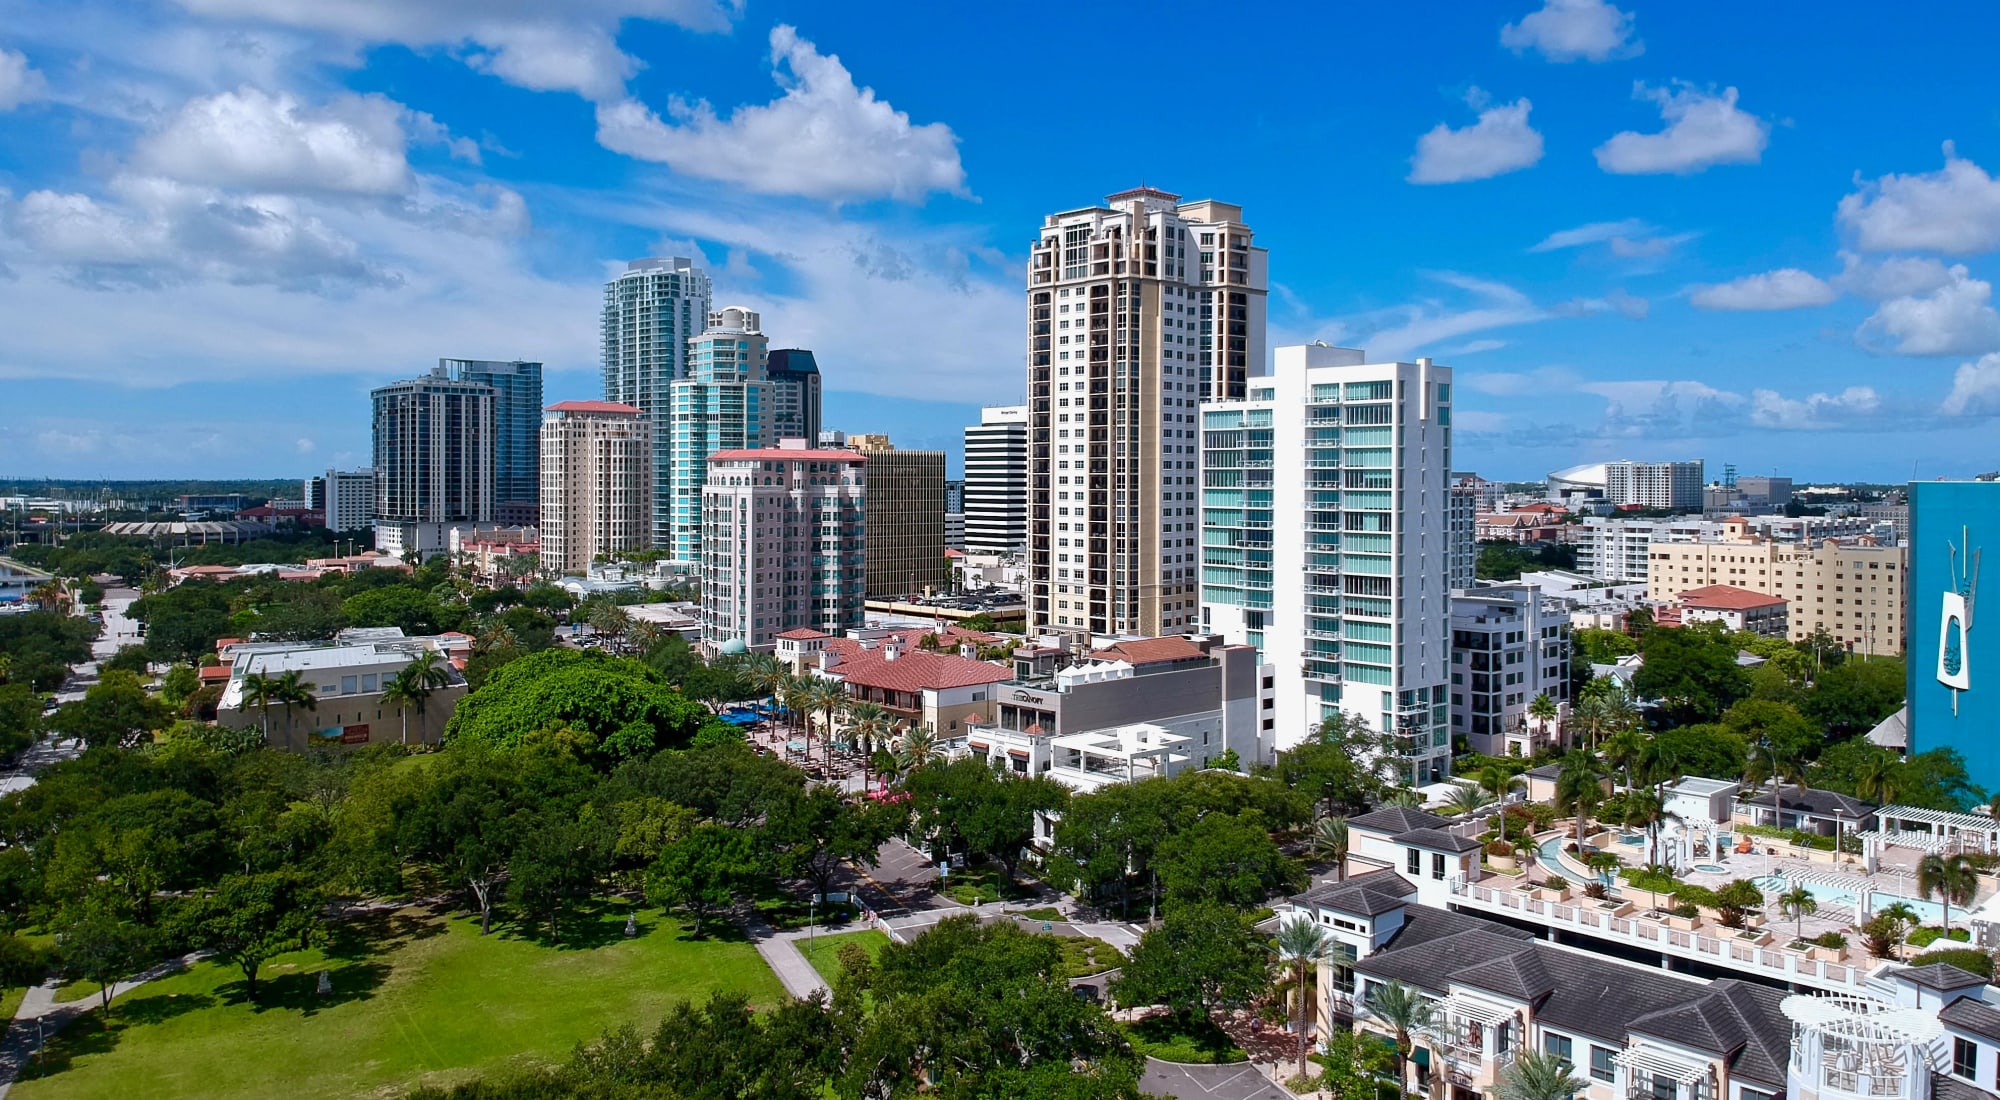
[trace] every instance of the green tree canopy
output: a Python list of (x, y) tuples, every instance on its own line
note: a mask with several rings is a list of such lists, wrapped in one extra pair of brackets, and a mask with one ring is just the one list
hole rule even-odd
[(708, 716), (706, 709), (672, 689), (661, 675), (637, 661), (586, 651), (551, 649), (515, 660), (488, 677), (487, 682), (460, 701), (445, 731), (446, 742), (463, 739), (498, 745), (517, 745), (533, 734), (560, 726), (588, 736), (593, 757), (605, 763), (650, 755), (659, 749), (685, 745)]
[(1645, 663), (1633, 676), (1633, 689), (1641, 698), (1658, 700), (1663, 717), (1676, 725), (1713, 721), (1738, 700), (1750, 694), (1749, 677), (1737, 663), (1735, 646), (1717, 631), (1696, 627), (1669, 628), (1655, 627), (1643, 633), (1640, 644)]

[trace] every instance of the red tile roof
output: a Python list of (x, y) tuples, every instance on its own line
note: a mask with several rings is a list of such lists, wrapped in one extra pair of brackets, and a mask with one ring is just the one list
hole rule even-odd
[(1091, 656), (1098, 659), (1121, 660), (1136, 666), (1205, 658), (1206, 654), (1201, 649), (1178, 635), (1158, 638), (1140, 639), (1117, 643), (1094, 651)]
[(1712, 585), (1683, 592), (1678, 600), (1682, 606), (1706, 609), (1743, 610), (1786, 605), (1788, 601), (1781, 597), (1768, 595), (1729, 585)]
[(907, 693), (965, 687), (1004, 682), (1014, 678), (1011, 668), (949, 654), (904, 647), (894, 660), (888, 659), (884, 650), (879, 647), (843, 658), (830, 672), (853, 685)]
[(844, 462), (856, 465), (865, 465), (866, 459), (862, 453), (847, 450), (770, 448), (749, 450), (725, 450), (711, 453), (708, 460), (711, 464), (724, 461), (758, 460)]
[(579, 400), (559, 402), (546, 407), (544, 411), (560, 412), (600, 413), (642, 415), (642, 410), (634, 406), (606, 401)]
[(797, 628), (779, 633), (774, 638), (781, 640), (816, 640), (830, 638), (828, 634), (809, 628)]

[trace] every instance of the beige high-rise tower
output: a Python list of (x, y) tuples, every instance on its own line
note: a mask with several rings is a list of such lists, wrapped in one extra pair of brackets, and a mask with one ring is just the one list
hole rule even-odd
[(540, 556), (543, 569), (554, 572), (586, 570), (596, 556), (650, 547), (652, 539), (653, 479), (654, 463), (652, 421), (639, 407), (603, 401), (571, 401), (548, 406), (540, 431)]
[(1253, 241), (1239, 206), (1209, 200), (1184, 202), (1171, 193), (1145, 187), (1108, 196), (1105, 204), (1047, 216), (1030, 258), (1028, 280), (1029, 502), (1029, 616), (1032, 629), (1156, 635), (1193, 630), (1199, 622), (1200, 516), (1198, 405), (1203, 400), (1242, 400), (1248, 376), (1263, 373), (1268, 256)]

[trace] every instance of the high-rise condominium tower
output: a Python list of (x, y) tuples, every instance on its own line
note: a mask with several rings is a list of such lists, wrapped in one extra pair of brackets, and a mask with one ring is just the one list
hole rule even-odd
[(864, 613), (865, 496), (868, 492), (867, 457), (855, 451), (781, 447), (725, 451), (709, 456), (710, 473), (704, 488), (701, 585), (703, 649), (710, 654), (751, 650), (768, 652), (781, 632), (804, 627), (837, 634), (862, 625)]
[(773, 439), (797, 438), (810, 443), (816, 442), (821, 426), (821, 377), (813, 352), (803, 349), (775, 349), (770, 351), (767, 370), (769, 386), (768, 418)]
[(655, 547), (671, 546), (672, 512), (668, 492), (671, 485), (672, 430), (669, 386), (686, 374), (689, 341), (703, 329), (711, 307), (712, 287), (708, 274), (684, 257), (632, 260), (626, 271), (606, 284), (602, 314), (601, 343), (605, 400), (639, 407), (653, 424), (655, 498), (652, 513), (652, 542)]
[(374, 467), (376, 476), (375, 529), (377, 549), (396, 555), (413, 553), (425, 559), (446, 548), (451, 527), (491, 521), (494, 508), (494, 390), (485, 383), (452, 379), (442, 365), (425, 376), (372, 390)]
[(1276, 678), (1276, 746), (1295, 745), (1327, 718), (1350, 712), (1393, 739), (1406, 782), (1429, 782), (1449, 773), (1449, 503), (1451, 370), (1429, 362), (1368, 364), (1360, 351), (1314, 345), (1276, 349), (1273, 376), (1250, 380), (1247, 400), (1203, 407), (1203, 613), (1207, 626), (1231, 642), (1256, 645)]
[(737, 305), (710, 313), (705, 330), (691, 342), (687, 375), (671, 384), (670, 397), (675, 433), (670, 471), (671, 547), (675, 561), (694, 563), (701, 561), (702, 489), (707, 477), (709, 456), (717, 451), (767, 447), (774, 442), (769, 430), (767, 367), (768, 341), (761, 330), (759, 314)]
[(543, 364), (538, 362), (459, 359), (439, 359), (439, 365), (454, 379), (486, 384), (494, 390), (494, 496), (496, 512), (526, 510), (531, 515), (539, 496), (539, 436), (543, 396)]
[(1018, 553), (1027, 543), (1029, 463), (1028, 406), (999, 406), (982, 408), (980, 424), (964, 428), (964, 506), (965, 548), (968, 552)]
[(541, 505), (540, 556), (542, 568), (551, 571), (587, 570), (594, 557), (651, 546), (652, 473), (652, 424), (637, 407), (606, 402), (570, 401), (548, 406), (540, 430)]
[(1144, 187), (1109, 196), (1105, 205), (1048, 215), (1034, 244), (1028, 275), (1029, 503), (1029, 615), (1031, 628), (1150, 635), (1185, 632), (1197, 622), (1197, 405), (1202, 399), (1240, 397), (1250, 372), (1263, 364), (1267, 257), (1241, 219), (1240, 207), (1214, 201), (1182, 202), (1174, 194)]

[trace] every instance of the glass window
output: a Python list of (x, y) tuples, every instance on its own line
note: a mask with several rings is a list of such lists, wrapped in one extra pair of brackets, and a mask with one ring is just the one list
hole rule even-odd
[(1407, 851), (1407, 872), (1414, 876), (1422, 876), (1422, 853), (1416, 849), (1412, 848)]
[(1544, 1041), (1544, 1052), (1561, 1060), (1566, 1067), (1572, 1064), (1573, 1041), (1570, 1037), (1545, 1032)]
[(1953, 1074), (1971, 1080), (1977, 1080), (1978, 1048), (1976, 1044), (1964, 1038), (1954, 1038)]
[(1595, 1045), (1590, 1048), (1590, 1076), (1597, 1081), (1609, 1083), (1615, 1080), (1615, 1070), (1613, 1060), (1614, 1053), (1611, 1049)]
[(358, 680), (356, 676), (349, 675), (341, 677), (341, 694), (354, 694), (358, 689)]
[(1678, 1084), (1673, 1078), (1655, 1075), (1651, 1079), (1651, 1094), (1654, 1100), (1678, 1100)]
[(1432, 876), (1434, 879), (1441, 880), (1445, 877), (1445, 857), (1441, 854), (1432, 854)]

